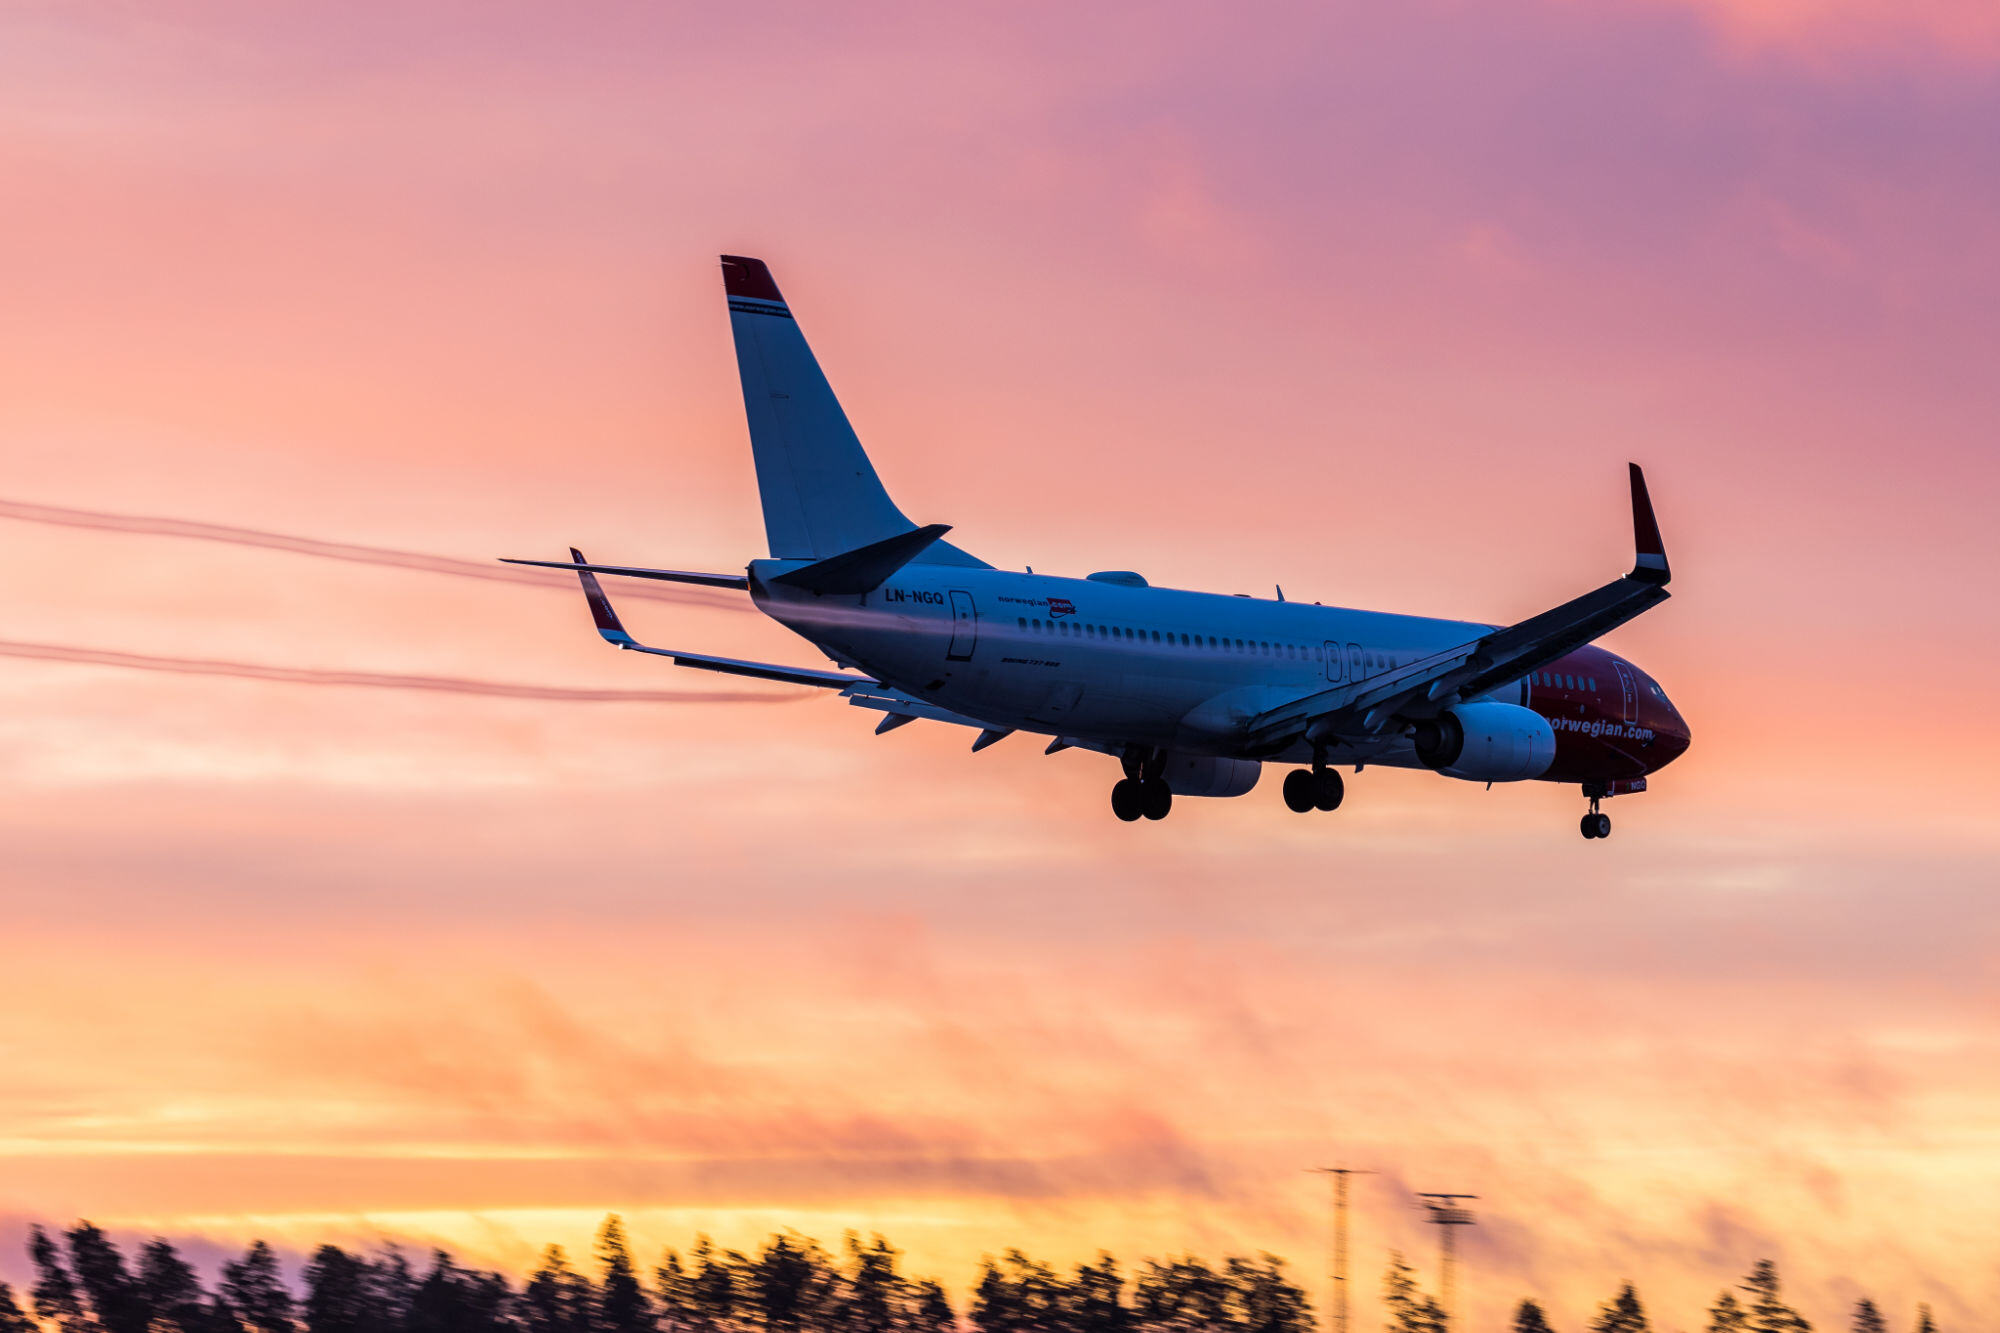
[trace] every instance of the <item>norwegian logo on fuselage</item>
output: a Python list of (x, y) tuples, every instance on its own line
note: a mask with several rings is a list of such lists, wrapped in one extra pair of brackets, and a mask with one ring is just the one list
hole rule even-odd
[(1073, 615), (1076, 613), (1072, 601), (1066, 598), (1050, 597), (1048, 601), (1048, 611), (1051, 617), (1057, 617)]

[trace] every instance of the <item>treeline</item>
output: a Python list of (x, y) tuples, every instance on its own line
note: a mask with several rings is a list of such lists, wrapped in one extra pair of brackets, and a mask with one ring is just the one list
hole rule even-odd
[[(28, 1249), (36, 1277), (26, 1294), (0, 1283), (0, 1333), (960, 1333), (1314, 1333), (1313, 1307), (1275, 1256), (1231, 1257), (1215, 1268), (1192, 1256), (1145, 1262), (1128, 1275), (1109, 1254), (1062, 1271), (1015, 1250), (986, 1260), (961, 1318), (938, 1282), (901, 1273), (898, 1252), (882, 1238), (848, 1234), (839, 1257), (797, 1233), (772, 1235), (755, 1254), (719, 1248), (702, 1236), (685, 1256), (670, 1248), (648, 1275), (633, 1261), (621, 1221), (613, 1215), (597, 1233), (593, 1274), (577, 1270), (559, 1246), (546, 1249), (536, 1270), (518, 1286), (499, 1273), (464, 1267), (439, 1249), (419, 1268), (393, 1245), (367, 1255), (324, 1244), (305, 1263), (295, 1291), (272, 1248), (260, 1240), (223, 1266), (212, 1288), (164, 1238), (146, 1242), (131, 1259), (100, 1229), (86, 1222), (56, 1234), (32, 1227)], [(1703, 1333), (1812, 1333), (1814, 1327), (1785, 1301), (1776, 1265), (1760, 1261), (1737, 1288), (1723, 1291), (1708, 1311)], [(1445, 1313), (1399, 1254), (1392, 1254), (1382, 1290), (1387, 1333), (1448, 1333)], [(1637, 1290), (1628, 1282), (1586, 1324), (1586, 1333), (1655, 1333)], [(1513, 1313), (1512, 1333), (1555, 1333), (1539, 1303), (1523, 1299)], [(1865, 1298), (1851, 1312), (1850, 1333), (1891, 1333), (1880, 1311)], [(1919, 1306), (1912, 1333), (1940, 1333), (1927, 1307)]]
[[(1708, 1310), (1704, 1333), (1812, 1333), (1813, 1325), (1783, 1300), (1780, 1277), (1774, 1263), (1760, 1260), (1735, 1290), (1725, 1289)], [(1392, 1259), (1388, 1285), (1392, 1329), (1399, 1333), (1445, 1333), (1446, 1326), (1434, 1304), (1417, 1294), (1398, 1256)], [(1654, 1333), (1636, 1288), (1627, 1281), (1612, 1299), (1603, 1304), (1587, 1326), (1589, 1333)], [(1541, 1307), (1534, 1300), (1523, 1300), (1516, 1309), (1512, 1326), (1514, 1333), (1552, 1333), (1552, 1327)], [(1851, 1333), (1890, 1333), (1885, 1319), (1872, 1300), (1861, 1298), (1851, 1312)], [(1927, 1305), (1918, 1305), (1913, 1333), (1940, 1333)]]
[(225, 1265), (211, 1290), (167, 1240), (153, 1239), (130, 1261), (101, 1229), (84, 1222), (57, 1236), (33, 1227), (28, 1248), (37, 1277), (24, 1301), (0, 1282), (0, 1333), (957, 1333), (965, 1325), (990, 1333), (1313, 1333), (1311, 1306), (1274, 1257), (1230, 1258), (1216, 1269), (1193, 1257), (1146, 1263), (1129, 1278), (1108, 1254), (1065, 1273), (1013, 1251), (985, 1263), (962, 1322), (939, 1282), (902, 1274), (897, 1250), (880, 1237), (848, 1236), (838, 1259), (810, 1238), (773, 1234), (754, 1255), (717, 1247), (703, 1236), (685, 1256), (670, 1248), (650, 1274), (642, 1276), (615, 1215), (597, 1234), (594, 1275), (577, 1270), (560, 1247), (550, 1247), (526, 1282), (517, 1287), (501, 1274), (461, 1266), (441, 1249), (419, 1270), (394, 1246), (368, 1256), (325, 1244), (310, 1256), (294, 1292), (270, 1246), (260, 1240)]

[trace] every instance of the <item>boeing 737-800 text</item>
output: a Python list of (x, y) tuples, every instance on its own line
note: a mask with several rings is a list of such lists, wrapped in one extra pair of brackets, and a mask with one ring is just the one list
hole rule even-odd
[[(1103, 572), (1076, 579), (998, 569), (943, 540), (946, 525), (913, 525), (889, 498), (764, 262), (725, 255), (722, 267), (770, 554), (738, 575), (591, 564), (573, 548), (570, 561), (511, 561), (577, 571), (599, 634), (617, 647), (664, 656), (679, 665), (828, 689), (881, 714), (878, 734), (921, 718), (973, 728), (975, 752), (1018, 731), (1049, 736), (1048, 753), (1070, 748), (1103, 752), (1123, 766), (1110, 798), (1118, 819), (1165, 818), (1176, 796), (1232, 797), (1250, 792), (1267, 763), (1289, 764), (1282, 795), (1292, 811), (1335, 810), (1344, 796), (1339, 766), (1395, 765), (1480, 783), (1538, 780), (1578, 785), (1590, 804), (1580, 826), (1586, 839), (1609, 836), (1602, 799), (1635, 792), (1690, 745), (1686, 722), (1647, 673), (1591, 642), (1668, 598), (1669, 568), (1641, 469), (1629, 467), (1636, 554), (1632, 572), (1554, 609), (1507, 627), (1151, 587), (1137, 572)], [(797, 668), (641, 645), (624, 630), (596, 576), (648, 578), (745, 591), (760, 610), (809, 640), (842, 670)]]

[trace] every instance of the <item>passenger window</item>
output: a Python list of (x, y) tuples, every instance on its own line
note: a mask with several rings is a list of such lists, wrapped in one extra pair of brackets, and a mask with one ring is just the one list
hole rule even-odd
[(1025, 630), (1027, 627), (1027, 623), (1025, 618), (1017, 618), (1017, 622), (1019, 627)]

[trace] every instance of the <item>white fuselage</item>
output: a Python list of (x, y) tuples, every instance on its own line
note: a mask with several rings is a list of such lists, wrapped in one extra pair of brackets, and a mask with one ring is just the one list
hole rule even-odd
[[(1191, 754), (1237, 756), (1233, 740), (1242, 721), (1320, 688), (1370, 678), (1427, 655), (1477, 639), (1489, 625), (1150, 587), (1142, 583), (1056, 577), (981, 568), (909, 565), (864, 596), (816, 596), (767, 581), (798, 562), (759, 560), (750, 567), (753, 599), (764, 612), (819, 646), (832, 658), (905, 693), (994, 728), (1042, 733), (1105, 749), (1135, 743)], [(1407, 741), (1392, 736), (1351, 759), (1418, 767)], [(1527, 686), (1515, 683), (1491, 696), (1525, 704)], [(1302, 741), (1297, 752), (1261, 758), (1309, 759)]]

